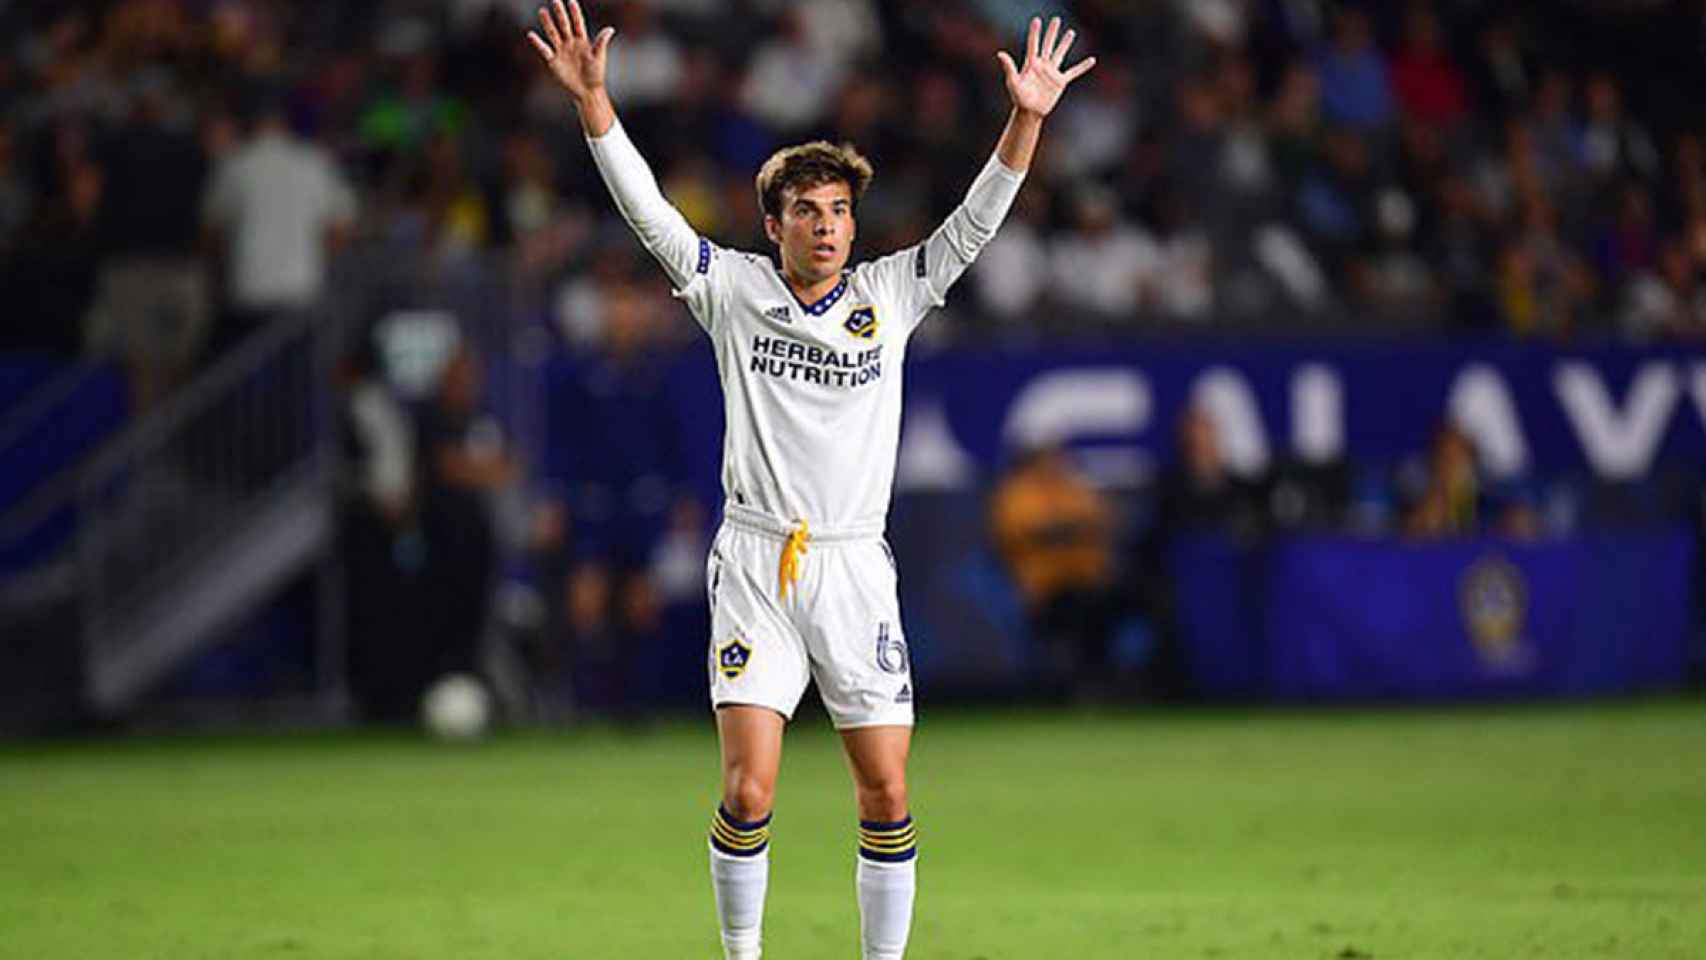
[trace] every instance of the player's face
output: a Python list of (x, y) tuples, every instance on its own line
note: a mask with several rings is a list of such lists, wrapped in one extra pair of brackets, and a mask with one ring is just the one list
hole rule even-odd
[(856, 231), (851, 190), (846, 182), (833, 182), (800, 189), (783, 191), (782, 217), (766, 216), (766, 231), (772, 241), (779, 245), (785, 269), (792, 276), (812, 282), (821, 281), (838, 275), (848, 262)]

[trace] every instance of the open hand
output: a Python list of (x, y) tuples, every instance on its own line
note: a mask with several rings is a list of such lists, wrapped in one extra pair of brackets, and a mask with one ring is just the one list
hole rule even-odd
[(604, 88), (609, 44), (616, 31), (613, 27), (604, 27), (595, 38), (589, 36), (588, 27), (578, 2), (570, 0), (566, 10), (563, 0), (553, 0), (550, 8), (542, 7), (537, 11), (543, 31), (529, 31), (528, 38), (555, 78), (578, 103)]
[(1089, 71), (1097, 63), (1094, 57), (1084, 59), (1063, 73), (1061, 66), (1076, 36), (1075, 31), (1069, 28), (1061, 38), (1059, 17), (1051, 18), (1045, 38), (1041, 37), (1042, 27), (1040, 18), (1033, 17), (1030, 24), (1025, 61), (1022, 68), (1017, 67), (1011, 57), (1004, 51), (998, 52), (1010, 98), (1017, 109), (1042, 118), (1052, 111), (1068, 84)]

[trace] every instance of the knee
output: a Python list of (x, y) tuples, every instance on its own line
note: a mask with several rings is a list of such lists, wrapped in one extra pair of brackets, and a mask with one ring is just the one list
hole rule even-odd
[(771, 812), (774, 796), (774, 784), (763, 779), (740, 771), (734, 771), (725, 778), (722, 802), (729, 815), (738, 820), (750, 822), (760, 820)]
[(898, 777), (860, 785), (857, 792), (861, 819), (871, 821), (892, 822), (901, 820), (908, 815), (909, 800), (907, 786), (903, 778)]

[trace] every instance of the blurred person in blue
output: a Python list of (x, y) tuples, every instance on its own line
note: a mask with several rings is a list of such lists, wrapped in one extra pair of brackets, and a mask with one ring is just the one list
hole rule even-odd
[(563, 540), (560, 554), (547, 560), (558, 639), (568, 644), (557, 656), (570, 661), (576, 703), (628, 713), (655, 696), (646, 679), (657, 671), (637, 669), (659, 642), (667, 592), (654, 574), (660, 550), (678, 535), (698, 540), (704, 514), (689, 489), (672, 369), (681, 358), (662, 341), (661, 312), (653, 295), (624, 277), (601, 284), (598, 337), (591, 349), (558, 360), (549, 371), (548, 435), (545, 477), (562, 518)]
[(1331, 43), (1318, 60), (1322, 111), (1328, 122), (1367, 132), (1381, 131), (1390, 126), (1396, 113), (1386, 57), (1376, 44), (1368, 13), (1355, 6), (1348, 6), (1337, 14)]

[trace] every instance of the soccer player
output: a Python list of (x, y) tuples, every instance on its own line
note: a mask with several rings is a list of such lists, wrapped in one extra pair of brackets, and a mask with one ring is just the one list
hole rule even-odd
[(863, 955), (868, 960), (899, 960), (909, 937), (915, 885), (916, 831), (910, 816), (906, 779), (915, 697), (899, 612), (896, 569), (883, 537), (896, 460), (902, 404), (901, 369), (908, 338), (995, 233), (1019, 190), (1046, 118), (1070, 82), (1092, 69), (1094, 57), (1062, 70), (1075, 32), (1032, 19), (1023, 66), (997, 53), (1013, 108), (993, 154), (959, 206), (929, 238), (914, 247), (847, 270), (856, 231), (855, 208), (874, 171), (853, 147), (814, 142), (780, 150), (757, 173), (757, 194), (778, 259), (726, 250), (699, 235), (664, 198), (649, 167), (623, 131), (604, 83), (613, 27), (591, 34), (578, 3), (555, 0), (528, 38), (575, 105), (594, 160), (621, 213), (712, 341), (725, 397), (724, 518), (707, 564), (712, 626), (708, 666), (722, 758), (722, 797), (710, 827), (709, 858), (725, 956), (734, 960), (758, 958), (767, 879), (771, 813), (785, 725), (812, 679), (844, 743), (855, 784), (859, 820), (856, 877)]

